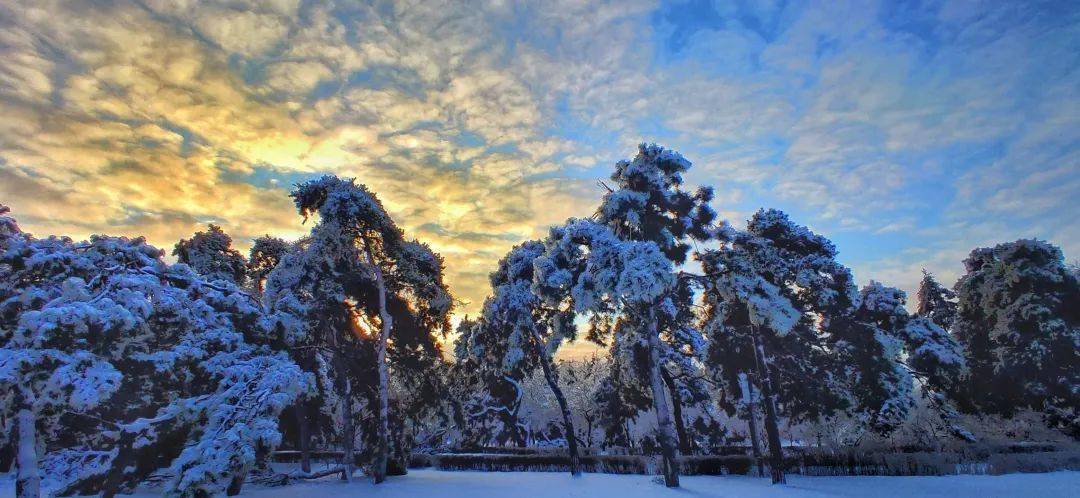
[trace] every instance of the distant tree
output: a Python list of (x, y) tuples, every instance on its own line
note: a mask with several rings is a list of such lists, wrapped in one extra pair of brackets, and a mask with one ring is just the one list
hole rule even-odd
[(934, 279), (933, 275), (925, 270), (916, 295), (916, 315), (927, 318), (940, 327), (946, 330), (950, 329), (955, 319), (957, 306), (955, 299), (956, 295), (953, 291), (941, 285)]
[(258, 296), (262, 296), (266, 279), (271, 272), (290, 249), (290, 244), (279, 238), (265, 235), (255, 239), (249, 253), (247, 264), (247, 275)]
[(178, 262), (188, 265), (197, 273), (213, 280), (226, 280), (238, 285), (243, 285), (246, 273), (246, 263), (242, 254), (232, 247), (232, 238), (222, 230), (220, 226), (209, 224), (207, 232), (196, 232), (191, 239), (182, 239), (175, 246), (172, 254), (177, 257)]
[(458, 337), (454, 344), (456, 361), (453, 367), (454, 378), (451, 384), (451, 404), (458, 427), (462, 430), (463, 446), (474, 447), (493, 444), (502, 445), (510, 443), (523, 447), (527, 444), (524, 424), (520, 419), (524, 391), (520, 381), (506, 374), (497, 356), (490, 353), (500, 348), (490, 341), (500, 341), (499, 336), (485, 332), (480, 320), (467, 318), (458, 323)]
[(913, 392), (913, 380), (909, 370), (903, 365), (904, 333), (909, 317), (905, 306), (905, 294), (901, 291), (873, 281), (861, 289), (857, 305), (848, 313), (833, 319), (829, 328), (830, 338), (843, 378), (847, 381), (858, 420), (878, 434), (889, 434), (903, 423), (914, 405)]
[(1076, 274), (1067, 268), (1061, 250), (1048, 243), (1036, 240), (1018, 240), (988, 248), (975, 249), (965, 261), (966, 274), (957, 282), (958, 314), (952, 330), (956, 338), (962, 344), (970, 372), (962, 396), (969, 402), (966, 407), (1009, 416), (1023, 407), (1043, 411), (1049, 424), (1080, 438), (1080, 330), (1080, 287)]

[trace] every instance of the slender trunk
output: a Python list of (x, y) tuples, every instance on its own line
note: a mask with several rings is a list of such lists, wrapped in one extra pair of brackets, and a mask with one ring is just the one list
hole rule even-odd
[(786, 483), (782, 450), (778, 427), (778, 420), (776, 402), (776, 394), (774, 390), (769, 361), (764, 349), (763, 342), (759, 336), (755, 326), (752, 331), (754, 341), (756, 362), (760, 368), (762, 393), (766, 414), (766, 430), (770, 453), (770, 466), (772, 482), (782, 484)]
[(294, 409), (299, 431), (299, 447), (301, 459), (301, 470), (306, 473), (311, 473), (311, 450), (310, 423), (308, 419), (306, 401), (300, 401)]
[(350, 483), (351, 481), (355, 465), (354, 447), (355, 443), (355, 433), (352, 409), (352, 404), (351, 379), (346, 379), (343, 413), (344, 424), (343, 428), (344, 438), (342, 479)]
[(647, 325), (646, 333), (649, 349), (650, 379), (654, 408), (656, 412), (658, 424), (658, 437), (663, 458), (663, 470), (666, 487), (679, 487), (679, 471), (677, 457), (678, 453), (676, 437), (672, 416), (668, 404), (666, 388), (661, 373), (660, 346), (656, 322), (651, 312), (646, 315)]
[(383, 482), (386, 478), (388, 454), (388, 447), (389, 375), (386, 357), (389, 336), (393, 326), (393, 320), (387, 307), (386, 286), (381, 268), (377, 265), (369, 248), (366, 249), (368, 263), (372, 266), (376, 279), (381, 327), (376, 359), (378, 366), (379, 392), (379, 400), (377, 434), (375, 453), (373, 457), (372, 472), (373, 481), (377, 484)]
[(37, 457), (35, 416), (29, 407), (24, 407), (19, 410), (17, 415), (18, 433), (17, 463), (18, 469), (16, 488), (16, 494), (18, 498), (40, 498), (40, 480)]
[(567, 438), (570, 461), (570, 473), (576, 477), (581, 475), (578, 447), (571, 414), (567, 401), (558, 383), (558, 375), (550, 363), (550, 359), (539, 342), (539, 338), (533, 330), (532, 341), (534, 351), (540, 361), (545, 378), (559, 405), (562, 414), (564, 425), (564, 433)]
[(663, 379), (670, 395), (672, 404), (674, 421), (679, 444), (679, 450), (682, 455), (688, 455), (692, 453), (691, 444), (690, 439), (685, 426), (685, 422), (683, 418), (682, 403), (674, 380), (666, 369), (661, 370)]
[(748, 422), (752, 446), (752, 453), (757, 469), (758, 477), (764, 477), (764, 463), (761, 452), (759, 431), (757, 425), (757, 405), (754, 399), (754, 377), (752, 373), (747, 375), (747, 391), (748, 395), (746, 404), (747, 408)]
[(587, 425), (587, 430), (586, 439), (587, 445), (590, 450), (590, 452), (594, 445), (593, 427), (594, 423), (593, 417), (588, 416), (585, 418)]

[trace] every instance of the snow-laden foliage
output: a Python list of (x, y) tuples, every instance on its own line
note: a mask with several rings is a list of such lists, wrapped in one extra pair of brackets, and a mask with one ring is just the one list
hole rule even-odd
[(960, 395), (969, 402), (968, 408), (1010, 415), (1020, 408), (1031, 408), (1045, 412), (1049, 424), (1061, 427), (1075, 436), (1080, 436), (1080, 285), (1075, 274), (1065, 265), (1062, 252), (1057, 247), (1038, 240), (1019, 240), (989, 248), (974, 249), (965, 261), (966, 273), (956, 285), (958, 313), (952, 329), (963, 348), (971, 373)]
[[(306, 218), (317, 215), (318, 219), (309, 236), (295, 245), (268, 275), (263, 300), (271, 312), (272, 327), (287, 342), (295, 360), (308, 372), (318, 373), (317, 395), (299, 424), (314, 426), (315, 436), (332, 437), (344, 443), (345, 465), (351, 469), (355, 422), (361, 423), (376, 482), (385, 475), (387, 452), (402, 450), (407, 444), (400, 440), (389, 450), (390, 410), (401, 408), (408, 412), (401, 424), (410, 423), (436, 404), (436, 383), (430, 373), (443, 361), (436, 335), (448, 331), (452, 300), (443, 278), (444, 262), (427, 244), (407, 240), (375, 195), (355, 180), (326, 176), (298, 185), (291, 194), (298, 210)], [(404, 386), (391, 401), (391, 384)], [(389, 364), (394, 364), (392, 379)]]
[(261, 294), (264, 288), (266, 278), (290, 249), (290, 244), (279, 238), (266, 235), (255, 239), (249, 253), (247, 265), (247, 274), (257, 293)]
[(836, 317), (850, 310), (857, 297), (850, 272), (835, 260), (836, 248), (829, 240), (790, 220), (786, 214), (775, 210), (760, 210), (748, 221), (746, 231), (725, 226), (716, 232), (721, 247), (700, 252), (695, 256), (702, 264), (705, 276), (705, 309), (703, 325), (709, 336), (709, 366), (725, 397), (720, 404), (731, 411), (746, 397), (739, 374), (754, 373), (754, 382), (763, 382), (761, 359), (755, 358), (753, 343), (756, 334), (774, 372), (778, 410), (793, 420), (812, 419), (846, 407), (847, 391), (836, 374), (836, 363), (829, 353), (829, 345), (824, 328)]
[(872, 281), (860, 291), (859, 301), (853, 312), (834, 319), (829, 330), (834, 351), (839, 360), (842, 377), (848, 383), (858, 417), (870, 428), (880, 433), (888, 433), (899, 427), (914, 404), (913, 393), (913, 380), (909, 371), (902, 362), (904, 347), (904, 335), (908, 314), (904, 307), (905, 296), (902, 291)]
[(196, 232), (191, 239), (182, 239), (175, 245), (172, 254), (177, 257), (178, 262), (188, 265), (197, 273), (211, 280), (226, 280), (239, 285), (244, 284), (247, 264), (242, 254), (232, 247), (232, 238), (217, 225), (209, 224), (207, 232)]
[[(38, 443), (55, 456), (44, 461), (59, 466), (46, 472), (61, 493), (124, 490), (165, 466), (174, 477), (165, 492), (178, 497), (221, 493), (233, 477), (253, 465), (258, 447), (270, 451), (278, 442), (277, 417), (281, 410), (307, 391), (307, 378), (285, 355), (270, 349), (267, 331), (260, 327), (262, 313), (256, 302), (227, 280), (209, 281), (184, 264), (170, 266), (161, 261), (162, 252), (139, 239), (96, 236), (83, 243), (60, 237), (36, 239), (13, 228), (0, 236), (0, 268), (4, 268), (0, 292), (0, 383), (7, 394), (3, 399), (4, 419), (19, 410), (28, 410), (36, 417)], [(16, 227), (6, 219), (0, 226)]]
[(638, 153), (633, 160), (618, 162), (611, 177), (615, 187), (604, 196), (596, 218), (598, 222), (611, 228), (621, 239), (653, 242), (675, 264), (683, 264), (689, 249), (688, 238), (702, 241), (710, 237), (708, 228), (717, 216), (709, 204), (713, 196), (712, 188), (701, 188), (693, 193), (682, 191), (683, 175), (693, 166), (681, 154), (654, 144), (640, 144)]
[(953, 291), (939, 284), (929, 272), (923, 269), (923, 277), (917, 290), (915, 314), (921, 317), (925, 317), (938, 326), (946, 330), (950, 329), (955, 319), (957, 306), (955, 299), (956, 295)]

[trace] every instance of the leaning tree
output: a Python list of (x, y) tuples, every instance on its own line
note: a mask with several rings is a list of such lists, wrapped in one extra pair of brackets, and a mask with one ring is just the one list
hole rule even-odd
[(546, 306), (532, 291), (534, 262), (544, 251), (544, 245), (537, 241), (528, 241), (511, 249), (499, 263), (498, 269), (490, 275), (493, 293), (484, 303), (482, 319), (468, 337), (468, 346), (464, 350), (469, 357), (478, 359), (481, 364), (489, 365), (506, 377), (519, 383), (539, 368), (558, 404), (568, 445), (571, 475), (580, 476), (579, 455), (576, 434), (567, 400), (559, 384), (559, 376), (552, 360), (562, 341), (575, 339), (574, 312), (572, 308)]
[[(298, 185), (291, 195), (304, 218), (317, 214), (320, 221), (312, 228), (311, 235), (294, 251), (285, 256), (269, 276), (264, 300), (276, 311), (278, 329), (283, 331), (300, 363), (311, 371), (329, 372), (320, 392), (336, 399), (344, 425), (345, 477), (352, 471), (355, 430), (353, 423), (354, 389), (375, 385), (375, 429), (364, 434), (374, 434), (371, 471), (375, 483), (384, 481), (387, 472), (390, 430), (390, 363), (396, 363), (403, 374), (434, 366), (432, 358), (442, 356), (434, 335), (447, 332), (452, 301), (443, 279), (443, 260), (424, 243), (408, 241), (375, 195), (353, 180), (326, 176)], [(370, 367), (374, 369), (375, 382), (368, 382)]]

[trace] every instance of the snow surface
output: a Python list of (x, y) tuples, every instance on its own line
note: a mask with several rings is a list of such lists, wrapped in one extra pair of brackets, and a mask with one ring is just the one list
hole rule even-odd
[[(485, 498), (515, 496), (534, 498), (593, 497), (641, 498), (652, 497), (794, 497), (914, 497), (983, 498), (1033, 496), (1041, 498), (1074, 497), (1080, 495), (1080, 471), (1036, 474), (1013, 474), (998, 476), (886, 477), (863, 476), (853, 477), (808, 477), (789, 475), (787, 485), (772, 486), (768, 479), (739, 476), (682, 476), (680, 489), (666, 489), (653, 476), (600, 474), (586, 474), (577, 479), (563, 473), (533, 472), (451, 472), (424, 469), (411, 471), (407, 476), (389, 477), (385, 483), (376, 486), (361, 478), (348, 485), (336, 477), (281, 487), (246, 486), (241, 496), (268, 498), (378, 497), (385, 498), (432, 496), (442, 498)], [(14, 478), (0, 480), (0, 496), (14, 496)], [(152, 489), (142, 489), (133, 496), (138, 498), (160, 496)]]

